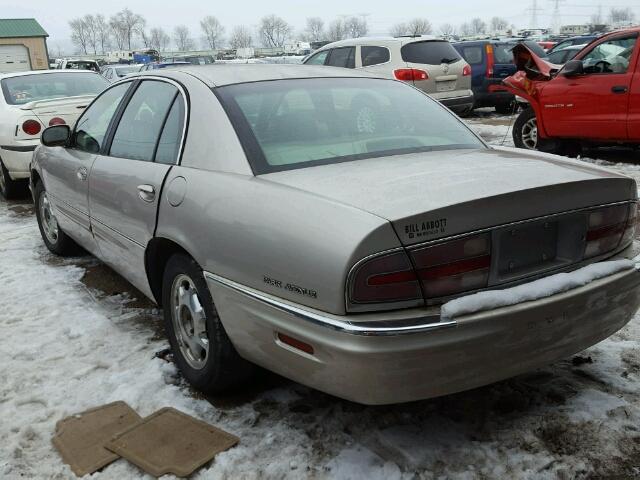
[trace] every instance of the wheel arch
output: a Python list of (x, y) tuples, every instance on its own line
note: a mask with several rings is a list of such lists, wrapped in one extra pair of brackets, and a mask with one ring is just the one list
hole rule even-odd
[(168, 238), (162, 237), (154, 237), (148, 244), (145, 253), (145, 269), (151, 291), (157, 304), (162, 307), (162, 287), (164, 271), (168, 260), (175, 254), (183, 254), (191, 258), (195, 258), (187, 250), (178, 243)]

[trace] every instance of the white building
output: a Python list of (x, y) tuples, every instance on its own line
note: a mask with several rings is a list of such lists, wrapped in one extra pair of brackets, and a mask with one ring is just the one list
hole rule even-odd
[(579, 25), (578, 23), (574, 25), (565, 25), (560, 28), (560, 34), (565, 35), (584, 35), (590, 33), (591, 29), (589, 25), (583, 24)]

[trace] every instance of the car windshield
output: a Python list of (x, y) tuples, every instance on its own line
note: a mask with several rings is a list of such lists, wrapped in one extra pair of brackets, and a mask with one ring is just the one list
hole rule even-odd
[(364, 159), (420, 152), (468, 148), (484, 148), (484, 144), (448, 110), (421, 92), (403, 83), (391, 80), (364, 78), (316, 78), (259, 82), (233, 85), (216, 89), (245, 148), (254, 172), (258, 174)]
[(84, 95), (98, 95), (109, 83), (104, 77), (93, 73), (51, 73), (49, 74), (36, 74), (5, 78), (0, 81), (5, 101), (12, 105), (20, 105), (31, 102), (59, 98)]
[(99, 67), (96, 62), (88, 61), (68, 61), (66, 64), (65, 69), (84, 70), (99, 71)]
[(141, 69), (140, 68), (139, 66), (132, 66), (128, 67), (116, 67), (115, 70), (118, 77), (123, 77), (131, 73), (137, 72)]
[(416, 63), (434, 65), (439, 65), (445, 63), (450, 64), (461, 60), (460, 56), (453, 46), (448, 41), (436, 40), (413, 42), (404, 45), (401, 49), (401, 54), (403, 61), (411, 63)]

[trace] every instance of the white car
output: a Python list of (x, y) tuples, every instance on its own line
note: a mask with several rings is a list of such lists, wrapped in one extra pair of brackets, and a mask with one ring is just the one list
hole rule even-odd
[(73, 126), (84, 109), (110, 82), (95, 72), (76, 70), (43, 70), (0, 74), (0, 192), (6, 199), (17, 195), (26, 188), (29, 175), (29, 165), (34, 149), (40, 144), (40, 134), (46, 127), (59, 124), (67, 124)]
[(140, 71), (142, 64), (133, 64), (131, 65), (125, 64), (121, 65), (108, 65), (102, 68), (101, 73), (103, 77), (104, 77), (112, 83), (126, 76)]

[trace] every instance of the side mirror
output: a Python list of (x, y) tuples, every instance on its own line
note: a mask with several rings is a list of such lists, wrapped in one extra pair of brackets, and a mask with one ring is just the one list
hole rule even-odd
[(45, 129), (41, 135), (41, 142), (44, 146), (53, 147), (58, 146), (62, 146), (66, 145), (70, 137), (71, 131), (69, 125), (55, 125)]
[(584, 74), (584, 66), (582, 60), (570, 60), (565, 64), (560, 73), (562, 75), (566, 77), (570, 77), (582, 75)]

